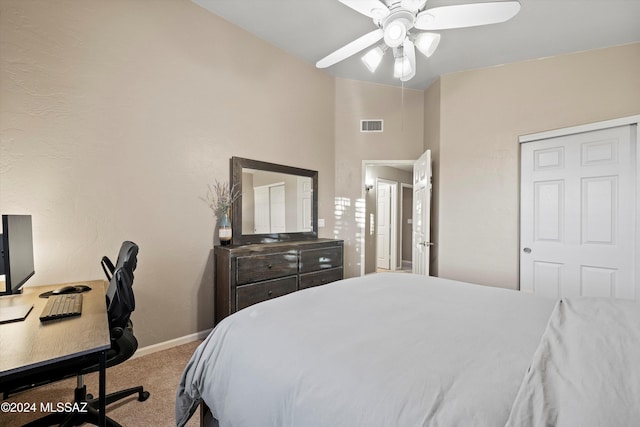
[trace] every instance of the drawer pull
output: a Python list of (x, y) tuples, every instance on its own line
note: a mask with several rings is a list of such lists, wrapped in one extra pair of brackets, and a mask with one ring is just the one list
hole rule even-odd
[(270, 289), (268, 292), (268, 296), (271, 297), (273, 293)]
[(270, 269), (268, 270), (272, 269), (273, 265), (272, 267), (272, 264), (268, 264), (267, 267), (267, 269)]

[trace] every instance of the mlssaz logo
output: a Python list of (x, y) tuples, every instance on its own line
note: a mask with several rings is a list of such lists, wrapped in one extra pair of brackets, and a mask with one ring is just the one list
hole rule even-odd
[(40, 412), (48, 412), (52, 413), (57, 412), (71, 412), (84, 413), (88, 412), (88, 402), (59, 402), (55, 403), (51, 402), (41, 402), (40, 407)]

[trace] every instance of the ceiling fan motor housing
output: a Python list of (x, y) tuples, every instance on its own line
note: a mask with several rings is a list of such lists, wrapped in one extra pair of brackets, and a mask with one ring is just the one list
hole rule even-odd
[(391, 11), (390, 14), (381, 21), (383, 32), (384, 30), (384, 40), (387, 45), (391, 47), (399, 47), (403, 42), (409, 29), (413, 28), (415, 21), (415, 14), (409, 10), (404, 8), (398, 8)]

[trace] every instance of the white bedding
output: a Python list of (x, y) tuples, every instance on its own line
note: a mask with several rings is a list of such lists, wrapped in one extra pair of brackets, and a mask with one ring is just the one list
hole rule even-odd
[(176, 420), (178, 427), (183, 425), (203, 399), (221, 426), (272, 427), (441, 426), (501, 426), (506, 423), (515, 397), (556, 302), (514, 291), (468, 284), (432, 277), (388, 273), (345, 280), (301, 291), (246, 308), (223, 320), (197, 349), (185, 370), (177, 393)]
[(609, 426), (640, 426), (640, 305), (636, 302), (606, 299), (575, 299), (562, 301), (555, 309), (528, 371), (518, 393), (507, 425), (511, 427), (544, 426), (568, 427)]

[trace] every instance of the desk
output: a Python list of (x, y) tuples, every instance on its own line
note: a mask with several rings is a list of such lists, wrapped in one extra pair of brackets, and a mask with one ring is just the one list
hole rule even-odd
[(71, 283), (71, 285), (85, 284), (91, 287), (91, 291), (83, 293), (82, 316), (44, 322), (40, 322), (39, 317), (47, 299), (37, 297), (42, 293), (68, 284), (64, 284), (22, 288), (24, 293), (0, 298), (0, 307), (15, 305), (33, 304), (33, 308), (24, 321), (0, 324), (0, 380), (13, 378), (34, 369), (80, 356), (95, 354), (99, 355), (100, 373), (99, 397), (100, 401), (101, 426), (105, 425), (105, 374), (106, 352), (111, 346), (105, 298), (106, 282), (101, 280), (85, 282)]

